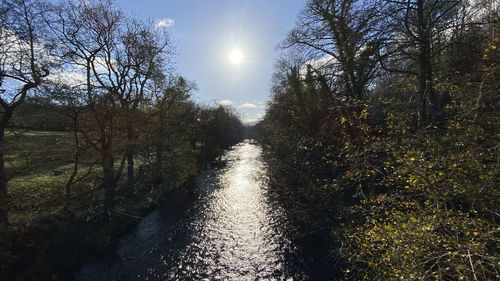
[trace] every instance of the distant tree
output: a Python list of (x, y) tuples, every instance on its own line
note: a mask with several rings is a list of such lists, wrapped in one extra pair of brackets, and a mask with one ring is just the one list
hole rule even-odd
[(10, 122), (12, 127), (25, 129), (36, 130), (59, 131), (65, 131), (70, 124), (70, 120), (69, 119), (54, 113), (60, 111), (59, 105), (54, 103), (45, 97), (40, 97), (39, 93), (45, 92), (43, 88), (37, 91), (37, 95), (28, 97), (23, 104), (18, 107), (15, 111)]
[(244, 128), (239, 118), (231, 107), (220, 105), (214, 106), (205, 106), (200, 109), (199, 124), (200, 133), (199, 138), (202, 161), (203, 163), (220, 156), (223, 150), (237, 143), (243, 139)]
[(165, 156), (168, 147), (178, 145), (181, 143), (172, 144), (170, 140), (173, 134), (188, 134), (189, 124), (184, 124), (183, 120), (189, 120), (196, 112), (186, 112), (184, 107), (192, 104), (188, 100), (192, 91), (197, 88), (195, 84), (186, 80), (180, 76), (170, 76), (157, 85), (159, 89), (153, 92), (153, 99), (154, 103), (152, 111), (152, 118), (156, 123), (154, 127), (153, 141), (155, 149), (155, 162), (153, 172), (154, 184), (159, 185), (163, 183), (165, 179), (165, 170), (169, 169), (165, 165), (166, 161)]

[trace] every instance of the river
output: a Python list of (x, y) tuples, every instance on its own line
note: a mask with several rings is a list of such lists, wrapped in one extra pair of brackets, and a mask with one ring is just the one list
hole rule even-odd
[(192, 192), (180, 193), (167, 199), (163, 205), (142, 219), (135, 230), (121, 239), (114, 254), (91, 262), (81, 267), (75, 275), (75, 280), (271, 280), (309, 280), (311, 270), (298, 252), (297, 248), (287, 234), (289, 227), (284, 211), (268, 197), (268, 178), (265, 164), (261, 158), (261, 147), (248, 141), (244, 141), (228, 150), (223, 157), (225, 165), (209, 169), (201, 176), (197, 188)]

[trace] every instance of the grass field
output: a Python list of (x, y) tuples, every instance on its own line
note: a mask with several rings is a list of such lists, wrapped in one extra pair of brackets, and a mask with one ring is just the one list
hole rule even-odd
[[(6, 134), (7, 141), (5, 158), (6, 162), (7, 174), (11, 179), (8, 184), (8, 188), (11, 204), (10, 222), (14, 225), (28, 225), (38, 218), (60, 210), (63, 206), (65, 193), (64, 188), (65, 184), (68, 179), (73, 167), (72, 142), (72, 136), (67, 132), (36, 131), (30, 130), (14, 130)], [(98, 175), (98, 171), (94, 168), (89, 177), (72, 187), (72, 196), (88, 192), (94, 187), (94, 180)], [(89, 165), (81, 164), (79, 171), (79, 176), (87, 173)], [(92, 162), (90, 158), (82, 161), (86, 163)]]
[[(124, 234), (137, 223), (138, 219), (160, 203), (168, 194), (192, 184), (198, 174), (198, 157), (194, 152), (184, 153), (179, 146), (171, 148), (164, 155), (166, 163), (165, 180), (160, 186), (153, 186), (151, 175), (144, 171), (151, 163), (145, 160), (145, 155), (137, 152), (135, 160), (135, 175), (138, 180), (132, 191), (127, 184), (126, 167), (117, 185), (112, 210), (104, 211), (104, 189), (99, 187), (102, 182), (102, 168), (99, 164), (99, 153), (93, 150), (88, 150), (83, 153), (76, 178), (87, 175), (84, 179), (71, 186), (70, 201), (66, 200), (65, 186), (73, 171), (74, 144), (71, 132), (24, 130), (15, 129), (6, 134), (5, 159), (7, 174), (10, 178), (8, 185), (8, 192), (10, 201), (9, 218), (11, 241), (13, 249), (10, 268), (19, 275), (14, 280), (37, 280), (37, 276), (53, 276), (51, 280), (58, 280), (63, 272), (72, 272), (73, 268), (87, 257), (100, 254), (114, 244), (120, 236)], [(119, 167), (122, 155), (116, 154), (115, 168)], [(123, 149), (123, 144), (117, 144), (117, 150)]]

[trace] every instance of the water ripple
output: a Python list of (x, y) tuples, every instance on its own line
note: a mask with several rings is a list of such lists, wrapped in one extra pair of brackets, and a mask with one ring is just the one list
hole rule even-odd
[[(210, 170), (200, 182), (197, 198), (186, 208), (175, 205), (179, 202), (171, 202), (166, 208), (153, 212), (142, 220), (135, 233), (124, 238), (117, 250), (117, 257), (84, 266), (76, 275), (77, 280), (260, 280), (288, 280), (305, 279), (303, 274), (291, 265), (288, 257), (294, 252), (294, 247), (286, 235), (287, 224), (283, 211), (275, 204), (270, 203), (266, 193), (268, 182), (265, 166), (261, 159), (261, 148), (246, 141), (229, 150), (223, 157), (227, 164), (223, 168)], [(181, 214), (170, 214), (174, 210), (183, 210)]]

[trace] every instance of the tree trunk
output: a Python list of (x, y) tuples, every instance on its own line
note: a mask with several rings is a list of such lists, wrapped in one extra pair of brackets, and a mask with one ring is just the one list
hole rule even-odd
[[(104, 206), (104, 210), (108, 211), (112, 209), (115, 195), (115, 190), (117, 179), (115, 179), (114, 166), (114, 162), (112, 146), (112, 135), (108, 134), (105, 128), (102, 132), (101, 149), (102, 160), (103, 180), (103, 185), (105, 193)], [(112, 125), (107, 129), (110, 133), (112, 130)]]
[(418, 128), (420, 128), (424, 127), (427, 122), (427, 117), (426, 119), (427, 114), (426, 93), (426, 80), (425, 78), (421, 73), (418, 78)]
[(76, 158), (75, 161), (73, 168), (72, 175), (71, 173), (70, 177), (66, 183), (65, 188), (65, 207), (67, 208), (69, 205), (71, 198), (71, 187), (73, 183), (73, 181), (77, 174), (78, 170), (78, 158)]
[(0, 240), (3, 238), (7, 228), (8, 222), (8, 218), (9, 204), (7, 188), (7, 180), (5, 172), (4, 157), (4, 135), (5, 127), (0, 125)]
[[(7, 180), (5, 172), (4, 159), (4, 136), (5, 126), (0, 125), (0, 279), (6, 278), (9, 276), (3, 276), (3, 274), (8, 274), (7, 271), (8, 271), (10, 262), (11, 244), (8, 233), (8, 221), (9, 203), (7, 184)], [(5, 118), (5, 114), (3, 120)]]
[(5, 111), (0, 121), (0, 243), (3, 238), (7, 232), (8, 224), (8, 220), (9, 206), (10, 204), (8, 196), (8, 189), (7, 184), (8, 182), (5, 170), (5, 134), (5, 130), (13, 113), (13, 109), (9, 107), (4, 107)]
[(129, 151), (127, 155), (127, 179), (129, 191), (132, 191), (134, 187), (135, 182), (134, 173), (134, 155), (133, 151)]
[(111, 210), (113, 207), (113, 203), (115, 195), (115, 187), (116, 183), (114, 173), (114, 163), (113, 158), (108, 155), (106, 155), (104, 159), (102, 164), (104, 181), (104, 189), (105, 193), (104, 206), (104, 210), (107, 211)]
[(135, 182), (134, 173), (134, 140), (133, 127), (131, 119), (131, 117), (128, 117), (127, 122), (127, 180), (129, 193), (133, 190)]
[[(418, 30), (418, 40), (417, 45), (419, 54), (418, 55), (419, 72), (418, 83), (419, 87), (418, 112), (418, 127), (421, 128), (428, 124), (428, 122), (433, 121), (437, 112), (437, 103), (436, 96), (433, 85), (433, 71), (431, 55), (431, 40), (429, 32), (429, 28), (425, 14), (424, 0), (418, 0), (417, 4)], [(427, 98), (430, 102), (430, 109), (427, 113)]]
[(438, 103), (435, 88), (434, 90), (432, 67), (430, 66), (427, 73), (426, 84), (430, 106), (429, 109), (429, 115), (428, 122), (430, 123), (435, 122), (438, 114)]
[(65, 207), (67, 208), (69, 205), (71, 197), (71, 187), (73, 184), (74, 179), (78, 173), (78, 169), (80, 157), (80, 145), (78, 135), (78, 114), (77, 114), (72, 117), (73, 119), (73, 135), (75, 143), (74, 158), (74, 163), (72, 172), (65, 186)]

